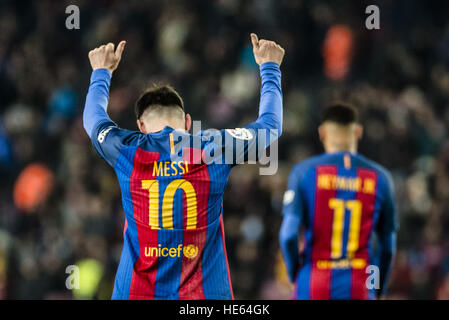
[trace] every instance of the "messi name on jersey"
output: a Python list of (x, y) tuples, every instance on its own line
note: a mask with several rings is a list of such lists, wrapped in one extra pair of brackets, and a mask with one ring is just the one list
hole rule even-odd
[(182, 161), (162, 161), (160, 162), (154, 161), (153, 166), (153, 176), (159, 176), (163, 177), (176, 176), (180, 174), (182, 175), (185, 174), (189, 172), (188, 164), (186, 162)]

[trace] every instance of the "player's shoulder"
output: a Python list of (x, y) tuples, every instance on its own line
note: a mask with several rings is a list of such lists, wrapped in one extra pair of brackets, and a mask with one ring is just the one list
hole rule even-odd
[(199, 131), (197, 135), (201, 136), (203, 140), (208, 141), (211, 137), (215, 137), (230, 138), (240, 140), (250, 140), (255, 137), (254, 130), (257, 128), (249, 127), (242, 128), (238, 128), (216, 129), (208, 129)]
[(304, 176), (305, 174), (313, 169), (315, 169), (316, 166), (321, 165), (326, 163), (327, 161), (325, 154), (321, 154), (319, 155), (313, 156), (303, 160), (297, 163), (293, 166), (292, 171), (295, 174)]
[(357, 154), (358, 165), (376, 171), (379, 176), (383, 179), (384, 179), (386, 183), (390, 183), (392, 180), (392, 176), (389, 170), (382, 165), (377, 162), (366, 157), (360, 154)]
[(201, 146), (203, 148), (209, 145), (213, 145), (219, 147), (232, 146), (234, 140), (240, 140), (242, 143), (246, 141), (252, 140), (255, 136), (253, 130), (245, 128), (235, 128), (233, 129), (208, 129), (199, 131), (191, 135), (192, 139), (196, 140), (200, 140)]
[(313, 168), (319, 165), (323, 165), (324, 164), (329, 163), (328, 155), (324, 153), (322, 154), (316, 155), (305, 159), (302, 161), (298, 162), (295, 166), (295, 168), (303, 170), (305, 170)]
[(100, 155), (103, 158), (112, 166), (114, 167), (117, 160), (124, 148), (132, 146), (138, 146), (141, 142), (144, 136), (142, 133), (136, 131), (132, 131), (120, 128), (113, 121), (105, 121), (96, 126), (91, 135), (91, 140), (94, 147)]
[(100, 123), (95, 129), (96, 136), (91, 138), (95, 138), (100, 144), (102, 144), (109, 139), (106, 138), (112, 137), (117, 138), (123, 142), (124, 144), (132, 142), (138, 142), (139, 138), (145, 135), (138, 131), (134, 131), (121, 128), (118, 125), (111, 121)]
[(218, 137), (222, 137), (223, 133), (224, 133), (224, 129), (221, 130), (217, 129), (204, 129), (206, 130), (201, 130), (193, 134), (192, 133), (192, 137), (197, 137), (201, 139), (202, 141), (207, 142), (214, 141), (214, 138)]

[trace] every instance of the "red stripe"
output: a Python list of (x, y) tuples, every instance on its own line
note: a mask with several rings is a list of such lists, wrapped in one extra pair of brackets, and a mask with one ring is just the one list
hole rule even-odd
[(316, 169), (316, 185), (315, 206), (313, 224), (313, 242), (312, 261), (323, 260), (328, 260), (331, 256), (331, 242), (333, 218), (333, 211), (329, 206), (329, 199), (336, 197), (336, 190), (331, 188), (327, 189), (322, 189), (318, 188), (318, 177), (321, 175), (330, 175), (337, 176), (337, 167), (333, 165), (328, 165), (326, 166), (318, 166)]
[(184, 248), (188, 248), (193, 245), (197, 248), (198, 252), (195, 258), (189, 258), (183, 255), (182, 262), (182, 267), (180, 283), (179, 296), (180, 299), (201, 300), (205, 298), (203, 288), (202, 263), (202, 255), (206, 238), (207, 228), (203, 228), (202, 230), (184, 230), (184, 234), (183, 238)]
[[(198, 253), (196, 257), (192, 259), (183, 254), (182, 262), (182, 266), (179, 295), (180, 299), (204, 299), (202, 265), (202, 255), (207, 236), (207, 209), (210, 186), (210, 179), (207, 164), (192, 164), (193, 159), (183, 158), (188, 164), (189, 172), (182, 177), (193, 185), (196, 194), (197, 206), (197, 229), (186, 230), (187, 216), (187, 203), (183, 195), (183, 224), (184, 228), (183, 237), (183, 244), (185, 248), (191, 245), (198, 247)], [(201, 154), (201, 150), (196, 150), (189, 148), (185, 148), (190, 150), (190, 154)]]
[[(228, 260), (226, 247), (225, 240), (225, 236), (223, 218), (222, 213), (220, 216), (220, 225), (221, 237), (223, 245), (223, 249), (226, 263), (226, 266), (228, 278), (229, 287), (231, 292), (231, 297), (233, 301), (234, 299), (234, 297), (232, 285), (230, 273), (229, 262)], [(221, 208), (223, 208), (223, 203), (221, 203)]]
[(184, 148), (183, 149), (183, 161), (191, 164), (192, 165), (199, 165), (201, 166), (204, 150), (193, 148), (186, 147)]
[[(355, 254), (355, 258), (361, 258), (366, 260), (369, 265), (369, 253), (368, 249), (369, 245), (369, 240), (372, 232), (373, 222), (373, 217), (375, 209), (375, 202), (377, 191), (377, 174), (375, 171), (366, 169), (357, 169), (357, 175), (362, 181), (362, 189), (356, 195), (356, 199), (360, 201), (362, 205), (362, 213), (359, 240), (359, 248)], [(367, 275), (364, 268), (360, 269), (351, 269), (351, 299), (368, 299), (368, 290), (366, 287), (366, 283)], [(375, 182), (374, 193), (367, 193), (363, 192), (366, 179), (370, 179)]]
[(223, 245), (224, 255), (225, 256), (227, 272), (228, 276), (229, 286), (231, 293), (232, 300), (234, 300), (233, 288), (232, 287), (230, 272), (229, 263), (228, 261), (226, 248), (225, 241), (225, 235), (224, 230), (223, 217), (221, 213), (220, 218), (220, 224), (221, 236)]
[(158, 247), (158, 234), (157, 230), (152, 230), (149, 226), (149, 199), (148, 190), (142, 189), (142, 180), (152, 180), (156, 178), (153, 174), (153, 162), (159, 160), (160, 154), (156, 152), (149, 152), (141, 149), (137, 149), (134, 159), (134, 167), (131, 175), (130, 186), (132, 201), (134, 209), (134, 217), (137, 228), (137, 235), (140, 249), (139, 256), (134, 265), (129, 295), (129, 299), (150, 299), (154, 298), (155, 288), (155, 283), (157, 271), (157, 257), (145, 257), (145, 246)]
[(311, 277), (310, 284), (311, 288), (310, 295), (310, 300), (330, 300), (331, 283), (331, 279), (332, 269), (318, 269), (315, 262), (312, 265), (310, 277)]
[(329, 260), (331, 256), (331, 243), (333, 216), (333, 210), (330, 209), (328, 201), (336, 196), (336, 190), (331, 188), (327, 189), (318, 188), (318, 177), (321, 175), (337, 175), (337, 166), (333, 165), (325, 165), (316, 167), (316, 179), (315, 184), (316, 188), (314, 216), (313, 221), (312, 259), (312, 264), (310, 286), (310, 295), (311, 299), (330, 299), (331, 277), (331, 269), (323, 270), (317, 269), (315, 264), (317, 260)]

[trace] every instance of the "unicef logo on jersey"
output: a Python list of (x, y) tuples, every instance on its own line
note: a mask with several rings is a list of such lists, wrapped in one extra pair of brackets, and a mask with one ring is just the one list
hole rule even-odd
[(199, 251), (198, 247), (192, 244), (185, 246), (183, 252), (185, 257), (189, 259), (193, 259), (198, 255), (198, 251)]
[(199, 252), (198, 246), (191, 244), (186, 245), (180, 244), (176, 247), (164, 247), (160, 244), (156, 247), (152, 247), (148, 246), (144, 248), (144, 253), (146, 257), (153, 257), (157, 258), (164, 257), (181, 258), (183, 254), (187, 259), (193, 259), (197, 257)]

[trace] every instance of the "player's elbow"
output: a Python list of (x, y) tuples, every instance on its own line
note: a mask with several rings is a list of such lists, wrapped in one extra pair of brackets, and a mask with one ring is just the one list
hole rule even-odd
[(292, 214), (289, 210), (283, 209), (283, 215), (284, 217), (281, 226), (279, 234), (279, 241), (283, 244), (290, 246), (293, 244), (296, 245), (297, 243), (299, 231), (300, 223), (300, 218), (294, 214)]
[(282, 116), (277, 115), (273, 114), (264, 114), (259, 117), (258, 121), (262, 126), (264, 129), (269, 130), (270, 133), (270, 137), (276, 139), (280, 137), (282, 133)]
[(393, 257), (396, 251), (396, 232), (390, 232), (381, 236), (380, 243), (380, 247), (381, 255), (385, 257)]
[(389, 269), (390, 265), (391, 265), (394, 258), (396, 252), (395, 247), (389, 246), (380, 246), (378, 250), (378, 258), (379, 266), (384, 269)]
[(380, 259), (383, 261), (391, 261), (393, 258), (395, 254), (395, 248), (389, 247), (382, 247), (380, 250), (379, 255), (380, 253)]
[(274, 121), (274, 125), (272, 130), (274, 130), (274, 133), (278, 139), (282, 134), (282, 118), (280, 117), (276, 117)]
[(90, 125), (89, 117), (86, 111), (87, 110), (84, 110), (83, 115), (83, 126), (85, 131), (89, 137), (91, 137), (92, 127), (91, 123)]
[(288, 253), (291, 250), (295, 250), (294, 247), (297, 241), (297, 234), (289, 231), (288, 229), (287, 231), (287, 227), (283, 226), (279, 234), (279, 241), (281, 249), (284, 253)]
[(297, 268), (296, 264), (297, 252), (297, 239), (295, 235), (283, 233), (281, 232), (279, 236), (279, 241), (282, 254), (284, 258), (285, 263), (287, 270), (287, 272), (290, 282), (295, 282), (296, 268)]

